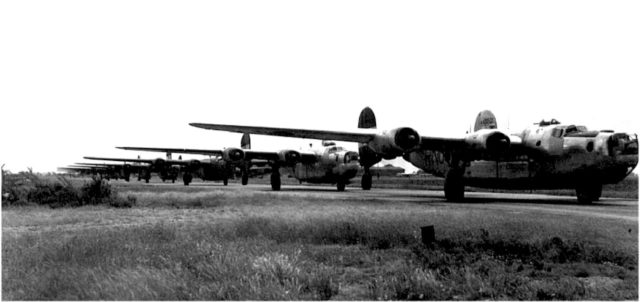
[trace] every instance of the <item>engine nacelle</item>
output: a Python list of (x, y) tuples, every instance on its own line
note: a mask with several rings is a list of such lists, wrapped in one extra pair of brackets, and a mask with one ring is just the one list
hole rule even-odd
[(420, 144), (420, 135), (414, 129), (407, 127), (402, 127), (400, 128), (396, 128), (376, 135), (374, 139), (366, 145), (384, 159), (393, 159), (416, 147)]
[(227, 161), (228, 162), (236, 162), (240, 161), (244, 159), (245, 154), (243, 150), (238, 148), (228, 148), (223, 151), (223, 157), (222, 155), (223, 160)]
[(300, 153), (294, 150), (283, 150), (278, 152), (279, 161), (287, 165), (292, 165), (299, 162), (301, 160), (301, 156)]
[(165, 163), (165, 160), (161, 158), (158, 158), (154, 160), (152, 165), (157, 168), (163, 167)]
[(494, 157), (503, 155), (507, 153), (510, 147), (511, 142), (508, 136), (502, 132), (494, 129), (482, 129), (465, 136), (465, 142), (469, 148), (477, 150)]

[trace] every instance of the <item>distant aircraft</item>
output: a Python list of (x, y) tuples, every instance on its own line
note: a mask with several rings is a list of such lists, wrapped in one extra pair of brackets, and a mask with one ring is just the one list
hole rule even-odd
[(244, 155), (245, 150), (251, 149), (250, 136), (246, 132), (241, 139), (241, 149), (234, 148), (220, 149), (197, 149), (175, 148), (138, 147), (115, 147), (124, 150), (144, 151), (151, 152), (161, 152), (166, 153), (168, 159), (170, 159), (172, 154), (176, 153), (181, 154), (191, 154), (206, 155), (217, 158), (224, 157), (226, 153), (230, 152), (230, 151), (237, 155), (238, 159), (233, 159), (233, 166), (240, 168), (242, 180), (242, 184), (245, 185), (248, 183), (248, 179), (253, 166), (259, 167), (264, 166), (264, 162), (245, 160)]
[(603, 184), (617, 183), (626, 177), (638, 164), (638, 136), (606, 130), (589, 132), (586, 127), (560, 123), (554, 120), (548, 122), (543, 121), (516, 134), (509, 135), (497, 129), (496, 117), (488, 110), (478, 114), (474, 131), (460, 137), (420, 136), (416, 130), (408, 127), (400, 127), (385, 131), (376, 131), (376, 119), (372, 110), (366, 106), (359, 116), (358, 129), (351, 131), (334, 131), (197, 123), (190, 123), (191, 126), (207, 129), (291, 137), (359, 142), (360, 164), (365, 168), (361, 183), (364, 190), (370, 190), (372, 182), (370, 167), (383, 159), (391, 159), (400, 156), (425, 172), (445, 178), (444, 192), (448, 201), (463, 201), (465, 186), (511, 189), (551, 189), (570, 188), (575, 189), (579, 203), (589, 203), (600, 199)]
[(106, 158), (100, 157), (84, 157), (85, 159), (96, 160), (118, 161), (134, 163), (143, 163), (147, 164), (146, 169), (140, 170), (139, 180), (141, 176), (148, 184), (152, 172), (157, 172), (163, 181), (168, 180), (175, 181), (181, 172), (184, 185), (189, 185), (195, 175), (203, 180), (216, 181), (222, 181), (224, 185), (228, 185), (228, 179), (233, 177), (233, 170), (234, 164), (242, 159), (242, 150), (235, 148), (229, 148), (224, 150), (220, 158), (211, 158), (198, 160), (194, 159), (190, 160), (182, 160), (164, 159), (160, 158), (154, 159)]
[[(281, 189), (281, 183), (280, 168), (287, 169), (289, 173), (301, 182), (336, 184), (339, 191), (343, 191), (352, 178), (357, 174), (359, 168), (357, 152), (348, 151), (332, 142), (324, 141), (323, 148), (319, 150), (299, 151), (287, 149), (278, 151), (261, 151), (251, 150), (249, 135), (245, 133), (241, 141), (243, 160), (236, 161), (242, 170), (242, 184), (247, 185), (250, 169), (255, 166), (262, 167), (260, 171), (265, 171), (264, 165), (271, 165), (271, 176), (270, 180), (272, 189), (277, 191)], [(212, 155), (218, 155), (226, 150), (188, 149), (166, 148), (128, 147), (117, 147), (126, 150), (151, 151), (174, 153), (182, 153)]]
[(140, 168), (140, 166), (133, 166), (126, 164), (105, 164), (83, 163), (76, 163), (76, 164), (65, 167), (58, 168), (58, 170), (69, 172), (77, 173), (85, 175), (99, 175), (104, 178), (108, 180), (113, 178), (117, 180), (121, 178), (126, 181), (130, 181), (130, 173), (139, 173), (136, 167)]

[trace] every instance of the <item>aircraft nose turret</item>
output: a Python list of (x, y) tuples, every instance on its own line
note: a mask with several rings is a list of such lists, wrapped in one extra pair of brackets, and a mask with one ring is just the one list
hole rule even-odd
[(638, 142), (637, 135), (632, 136), (626, 133), (615, 133), (611, 135), (607, 141), (607, 145), (610, 156), (627, 155), (638, 155)]

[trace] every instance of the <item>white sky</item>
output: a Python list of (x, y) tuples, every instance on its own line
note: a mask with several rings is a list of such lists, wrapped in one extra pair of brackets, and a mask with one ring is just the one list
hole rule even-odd
[[(240, 134), (210, 131), (187, 126), (191, 122), (229, 123), (326, 129), (355, 129), (360, 109), (369, 105), (377, 115), (379, 128), (411, 126), (424, 135), (459, 135), (469, 128), (479, 110), (490, 109), (496, 114), (500, 126), (516, 131), (541, 119), (553, 117), (565, 123), (585, 124), (593, 129), (612, 129), (640, 133), (637, 110), (640, 88), (640, 1), (212, 1), (0, 1), (0, 164), (15, 172), (31, 167), (43, 173), (82, 160), (82, 156), (116, 156), (133, 158), (140, 153), (115, 149), (116, 145), (132, 146), (214, 148), (239, 145)], [(306, 140), (252, 136), (253, 149), (299, 148), (311, 142)], [(141, 153), (143, 157), (165, 156), (157, 153)]]

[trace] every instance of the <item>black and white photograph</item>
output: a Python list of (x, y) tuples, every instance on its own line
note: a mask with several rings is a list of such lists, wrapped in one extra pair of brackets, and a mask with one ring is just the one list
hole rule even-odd
[(565, 300), (638, 301), (638, 134), (640, 130), (640, 3), (636, 1), (275, 1), (9, 0), (0, 2), (0, 164), (2, 168), (1, 299), (58, 301), (207, 300), (339, 300), (343, 301), (404, 300)]

